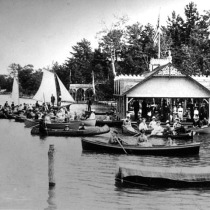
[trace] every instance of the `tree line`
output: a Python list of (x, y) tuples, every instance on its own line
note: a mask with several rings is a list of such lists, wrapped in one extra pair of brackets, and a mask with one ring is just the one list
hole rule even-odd
[[(127, 25), (128, 18), (124, 16), (119, 18), (108, 28), (105, 24), (103, 29), (97, 33), (98, 41), (98, 49), (92, 49), (89, 41), (84, 38), (73, 46), (69, 56), (64, 63), (59, 65), (56, 61), (49, 70), (54, 71), (59, 77), (66, 87), (69, 88), (69, 84), (86, 84), (92, 82), (92, 73), (94, 72), (96, 91), (99, 98), (108, 99), (113, 96), (113, 91), (114, 75), (125, 74), (138, 75), (149, 71), (149, 62), (151, 58), (157, 58), (158, 48), (153, 39), (156, 32), (156, 27), (153, 27), (151, 24), (143, 25), (138, 22), (131, 25)], [(161, 58), (166, 58), (169, 49), (171, 52), (173, 64), (181, 71), (189, 75), (204, 75), (208, 76), (210, 73), (210, 43), (209, 36), (210, 32), (208, 29), (210, 25), (210, 11), (203, 11), (203, 14), (200, 14), (195, 3), (191, 2), (184, 7), (184, 17), (182, 17), (173, 10), (171, 17), (167, 18), (166, 26), (160, 26), (160, 46)], [(1, 88), (11, 92), (12, 84), (12, 74), (16, 69), (19, 74), (20, 91), (24, 94), (29, 95), (34, 95), (40, 84), (42, 76), (41, 69), (35, 70), (33, 65), (27, 65), (23, 67), (18, 64), (9, 65), (10, 77), (0, 76), (0, 80)]]

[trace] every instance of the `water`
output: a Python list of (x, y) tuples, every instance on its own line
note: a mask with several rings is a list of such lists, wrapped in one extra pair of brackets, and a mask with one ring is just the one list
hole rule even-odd
[[(115, 184), (115, 172), (119, 163), (124, 163), (154, 166), (188, 166), (192, 167), (209, 165), (210, 159), (210, 153), (209, 136), (196, 136), (196, 140), (202, 142), (202, 144), (199, 156), (182, 158), (176, 157), (164, 157), (121, 155), (86, 153), (82, 152), (81, 141), (79, 137), (46, 137), (32, 136), (29, 129), (24, 127), (24, 123), (18, 123), (13, 120), (6, 120), (0, 119), (0, 126), (0, 209), (46, 209), (50, 210), (55, 209), (63, 210), (70, 209), (76, 210), (121, 209), (168, 209), (209, 209), (210, 190), (206, 189), (170, 189), (160, 190), (129, 188), (118, 188)], [(56, 187), (50, 191), (48, 187), (48, 152), (50, 144), (54, 144), (56, 150), (55, 161), (55, 169)]]

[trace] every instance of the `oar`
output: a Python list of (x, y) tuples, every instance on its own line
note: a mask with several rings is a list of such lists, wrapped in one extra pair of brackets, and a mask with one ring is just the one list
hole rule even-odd
[(119, 144), (126, 154), (128, 154), (123, 146), (120, 142), (118, 138), (116, 138)]

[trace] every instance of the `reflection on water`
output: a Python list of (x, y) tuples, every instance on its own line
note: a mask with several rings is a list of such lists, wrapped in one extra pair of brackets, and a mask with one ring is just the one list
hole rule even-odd
[(49, 198), (48, 196), (47, 203), (50, 205), (46, 208), (44, 209), (46, 210), (53, 210), (57, 209), (56, 200), (56, 190), (55, 186), (50, 186), (48, 192)]
[[(12, 120), (0, 120), (0, 132), (1, 136), (0, 141), (0, 209), (65, 209), (83, 209), (87, 210), (110, 209), (195, 209), (209, 209), (210, 190), (206, 189), (167, 189), (163, 190), (155, 189), (131, 188), (121, 188), (115, 185), (115, 172), (119, 163), (137, 164), (147, 166), (186, 166), (193, 167), (210, 165), (210, 150), (209, 140), (210, 136), (195, 136), (195, 140), (201, 142), (200, 156), (188, 157), (167, 157), (139, 156), (120, 154), (116, 155), (110, 154), (84, 153), (81, 147), (81, 139), (77, 137), (47, 137), (31, 136), (30, 129), (24, 128), (23, 123), (16, 123)], [(55, 171), (56, 187), (52, 189), (48, 187), (48, 150), (50, 144), (54, 144), (56, 150), (55, 161)]]

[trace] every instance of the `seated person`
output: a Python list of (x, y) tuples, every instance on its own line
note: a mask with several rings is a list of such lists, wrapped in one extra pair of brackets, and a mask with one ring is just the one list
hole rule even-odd
[(160, 125), (161, 123), (162, 122), (158, 121), (157, 120), (156, 125), (153, 130), (152, 129), (151, 135), (163, 135), (163, 131), (164, 131), (163, 127)]
[(146, 122), (146, 118), (142, 118), (142, 122), (139, 124), (139, 128), (140, 132), (142, 130), (148, 130), (148, 128)]
[(169, 135), (173, 134), (173, 129), (171, 128), (169, 120), (167, 120), (166, 123), (166, 127), (164, 129), (163, 134), (165, 135)]
[(129, 114), (128, 116), (127, 114), (126, 119), (123, 120), (123, 125), (127, 126), (128, 125), (132, 126), (131, 125), (131, 122)]
[(184, 127), (182, 126), (179, 118), (177, 118), (176, 117), (175, 122), (173, 125), (174, 134), (181, 133), (186, 133), (186, 131)]
[(140, 134), (137, 139), (137, 145), (148, 147), (151, 147), (152, 145), (150, 141), (149, 143), (147, 136), (146, 137), (145, 132), (146, 131), (142, 130), (141, 129)]
[(108, 113), (106, 113), (106, 115), (104, 119), (104, 121), (111, 121), (111, 119)]
[(96, 119), (95, 112), (95, 110), (92, 110), (90, 116), (86, 119)]
[(152, 120), (149, 124), (149, 127), (153, 129), (154, 129), (154, 128), (156, 125), (156, 119), (154, 115), (152, 118)]
[(50, 114), (46, 114), (44, 117), (44, 122), (50, 124), (51, 123), (51, 119), (49, 115)]
[(126, 144), (126, 142), (125, 142), (121, 139), (118, 137), (118, 132), (115, 130), (111, 132), (111, 135), (109, 141), (110, 144), (119, 144), (119, 142), (122, 144)]

